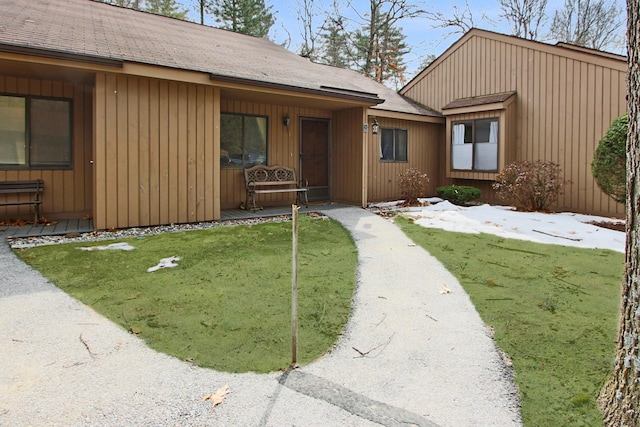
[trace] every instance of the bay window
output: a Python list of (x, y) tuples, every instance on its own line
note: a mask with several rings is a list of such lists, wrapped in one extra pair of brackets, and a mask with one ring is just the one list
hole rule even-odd
[(457, 170), (490, 171), (497, 171), (498, 167), (498, 118), (492, 118), (490, 119), (480, 119), (468, 121), (454, 122), (452, 126), (452, 145), (451, 149), (452, 169)]

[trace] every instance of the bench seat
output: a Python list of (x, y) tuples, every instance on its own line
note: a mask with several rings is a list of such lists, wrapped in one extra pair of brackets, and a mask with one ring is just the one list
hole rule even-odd
[(256, 205), (256, 195), (261, 194), (288, 193), (296, 193), (296, 204), (304, 199), (305, 206), (308, 206), (307, 190), (308, 192), (308, 182), (297, 180), (294, 169), (281, 166), (275, 166), (257, 165), (250, 168), (244, 169), (244, 174), (246, 193), (246, 201), (245, 206), (255, 211), (258, 209)]
[(33, 198), (30, 200), (4, 200), (0, 201), (0, 206), (10, 206), (33, 205), (35, 210), (35, 220), (34, 224), (37, 224), (40, 216), (40, 207), (42, 202), (40, 199), (40, 194), (43, 190), (43, 182), (40, 178), (36, 180), (10, 181), (0, 181), (0, 194), (4, 194), (6, 195), (13, 194), (17, 195), (22, 194), (32, 194)]

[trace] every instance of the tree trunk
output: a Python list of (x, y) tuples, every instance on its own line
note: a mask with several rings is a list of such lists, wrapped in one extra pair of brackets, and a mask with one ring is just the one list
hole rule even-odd
[(378, 36), (378, 16), (380, 5), (379, 0), (370, 0), (370, 9), (368, 42), (365, 63), (363, 73), (368, 76), (371, 76), (371, 73), (373, 66), (375, 47), (375, 42)]
[(639, 287), (640, 282), (639, 269), (640, 233), (640, 134), (640, 0), (627, 0), (628, 10), (628, 89), (627, 93), (629, 124), (627, 143), (627, 157), (626, 252), (625, 275), (622, 293), (622, 306), (614, 374), (603, 389), (600, 398), (600, 403), (603, 413), (605, 426), (640, 426), (640, 355), (639, 351), (640, 323)]

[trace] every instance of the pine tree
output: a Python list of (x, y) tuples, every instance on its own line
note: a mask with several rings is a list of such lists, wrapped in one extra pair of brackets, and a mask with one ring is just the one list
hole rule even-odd
[(147, 12), (179, 19), (183, 20), (187, 20), (188, 10), (186, 9), (182, 9), (182, 5), (175, 0), (101, 0), (105, 3)]
[(351, 63), (350, 56), (349, 40), (344, 26), (342, 17), (337, 16), (328, 18), (324, 26), (320, 35), (321, 44), (320, 47), (320, 56), (319, 61), (325, 64), (341, 68), (349, 68)]
[(401, 28), (395, 26), (389, 14), (381, 11), (379, 7), (374, 7), (372, 2), (370, 21), (361, 29), (357, 31), (355, 36), (358, 61), (358, 71), (381, 83), (390, 81), (397, 85), (405, 80), (404, 73), (406, 69), (403, 60), (404, 56), (409, 50), (405, 42), (406, 37), (403, 33)]
[(145, 0), (144, 5), (144, 10), (148, 12), (156, 14), (175, 18), (183, 20), (187, 19), (188, 10), (184, 9), (181, 9), (181, 5), (174, 0)]
[(214, 4), (211, 10), (221, 28), (257, 37), (267, 37), (270, 29), (275, 22), (275, 19), (271, 11), (272, 6), (267, 7), (264, 0), (220, 0)]
[(104, 3), (111, 4), (119, 6), (138, 10), (142, 10), (141, 5), (140, 7), (141, 0), (103, 0)]

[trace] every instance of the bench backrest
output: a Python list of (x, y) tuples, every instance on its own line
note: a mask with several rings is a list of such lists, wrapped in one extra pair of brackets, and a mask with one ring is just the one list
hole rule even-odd
[(0, 193), (37, 193), (43, 191), (43, 181), (39, 179), (37, 180), (15, 181), (0, 181)]
[(257, 165), (244, 170), (245, 183), (248, 185), (271, 184), (280, 185), (293, 184), (297, 184), (295, 172), (293, 169), (281, 166), (273, 166)]

